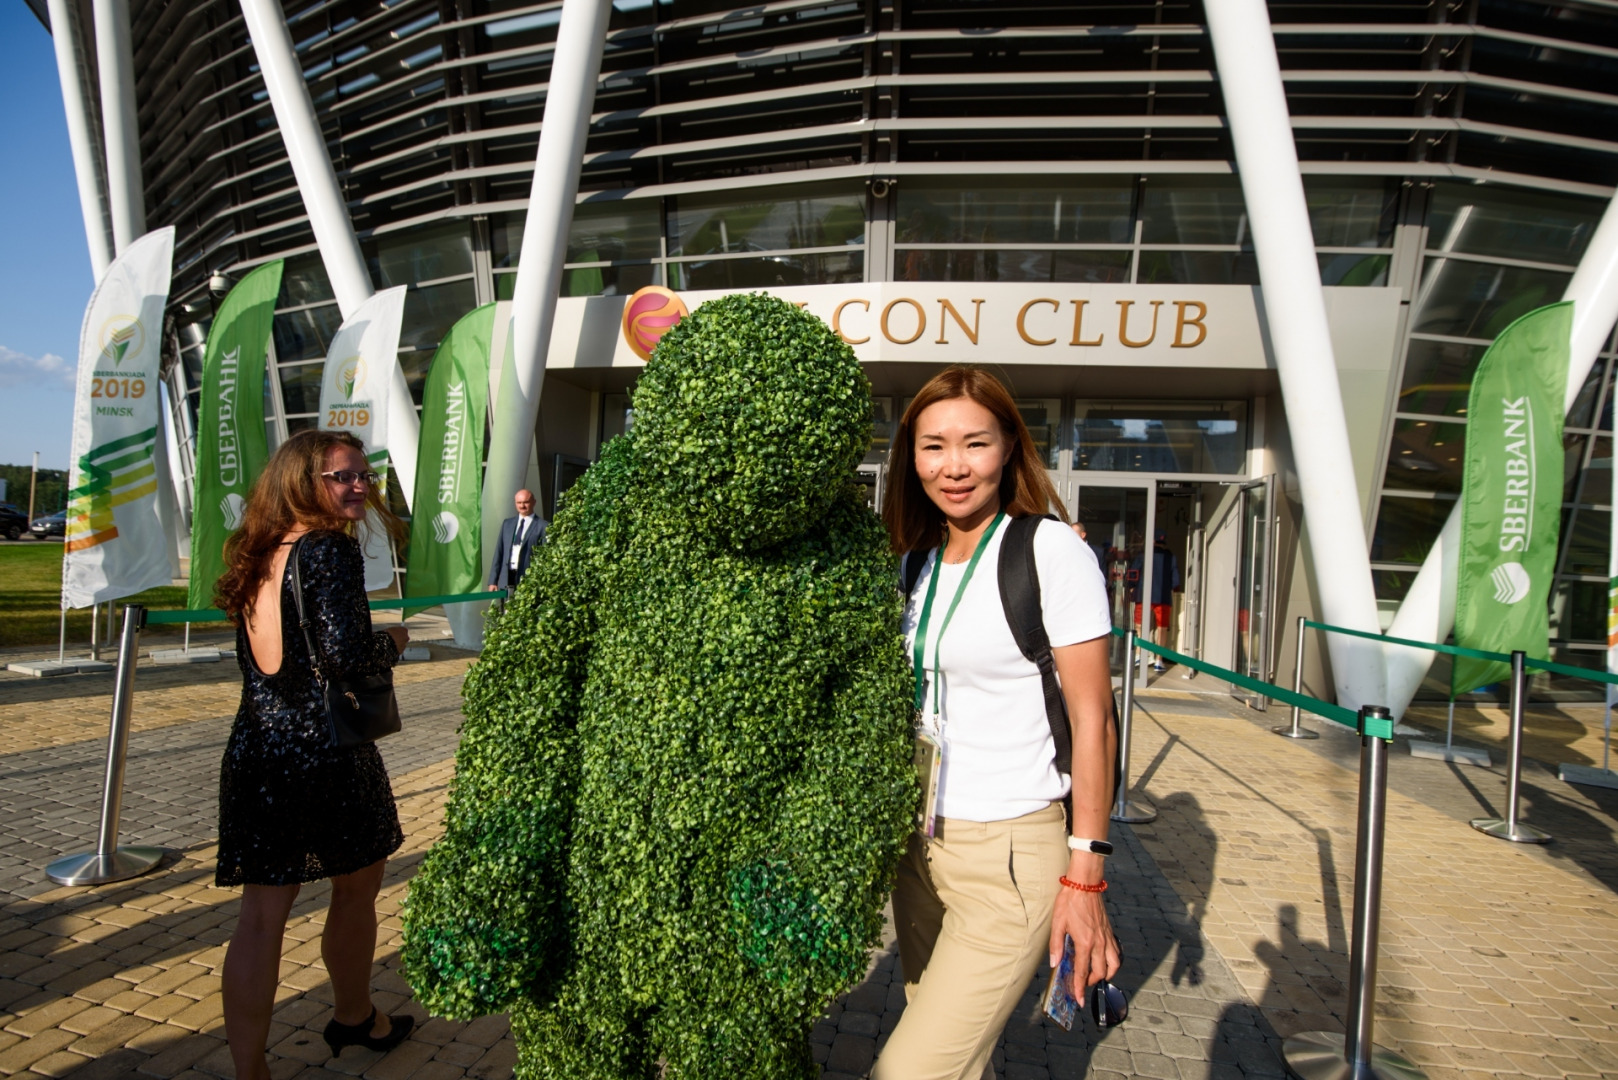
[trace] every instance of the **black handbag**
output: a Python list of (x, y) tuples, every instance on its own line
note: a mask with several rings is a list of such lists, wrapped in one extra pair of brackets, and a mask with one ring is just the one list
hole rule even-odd
[(329, 747), (339, 748), (359, 746), (400, 731), (401, 725), (391, 671), (354, 678), (331, 680), (322, 672), (313, 635), (307, 618), (299, 568), (301, 537), (293, 546), (290, 559), (298, 621), (303, 633), (312, 668), (321, 692), (330, 731)]

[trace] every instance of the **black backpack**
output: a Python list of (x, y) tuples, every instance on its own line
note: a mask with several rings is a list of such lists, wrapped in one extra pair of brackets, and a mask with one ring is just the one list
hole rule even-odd
[[(1052, 650), (1044, 627), (1040, 586), (1033, 550), (1033, 539), (1041, 521), (1057, 519), (1048, 515), (1031, 515), (1009, 519), (998, 559), (997, 576), (1005, 617), (1020, 651), (1040, 672), (1048, 720), (1055, 749), (1055, 763), (1060, 772), (1070, 775), (1072, 756), (1071, 729), (1067, 709), (1056, 672)], [(904, 595), (908, 598), (914, 589), (925, 563), (925, 552), (910, 552), (904, 558), (901, 572)], [(1114, 699), (1111, 719), (1115, 730), (1118, 726), (1118, 707)]]

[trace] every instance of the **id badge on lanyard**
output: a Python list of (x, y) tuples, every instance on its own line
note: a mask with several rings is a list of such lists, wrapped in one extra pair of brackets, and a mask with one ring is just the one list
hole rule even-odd
[(947, 629), (983, 553), (1004, 517), (1004, 513), (998, 513), (980, 538), (940, 627), (930, 680), (924, 658), (928, 630), (942, 564), (943, 547), (938, 549), (917, 629), (913, 652), (915, 748), (913, 757), (921, 795), (916, 818), (918, 830), (929, 838), (935, 837), (940, 795), (940, 783), (945, 755), (939, 686), (941, 679), (938, 657)]

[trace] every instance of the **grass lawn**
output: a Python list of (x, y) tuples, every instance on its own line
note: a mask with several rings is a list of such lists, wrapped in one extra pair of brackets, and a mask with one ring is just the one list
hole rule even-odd
[[(63, 545), (57, 541), (0, 546), (0, 646), (54, 645), (58, 642)], [(115, 602), (114, 640), (121, 626), (121, 606), (126, 603), (141, 603), (152, 609), (182, 609), (186, 607), (186, 589), (171, 586), (151, 589)], [(84, 650), (90, 639), (90, 609), (81, 609), (68, 612), (67, 639), (70, 649)], [(161, 626), (143, 631), (143, 638), (155, 634), (177, 635), (184, 629), (179, 626)], [(227, 624), (195, 624), (217, 628)]]

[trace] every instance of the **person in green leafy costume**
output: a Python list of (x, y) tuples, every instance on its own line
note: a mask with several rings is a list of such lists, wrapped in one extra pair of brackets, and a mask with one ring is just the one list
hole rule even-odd
[(853, 474), (870, 438), (870, 387), (852, 351), (820, 320), (767, 295), (735, 295), (704, 304), (664, 336), (635, 388), (633, 433), (614, 440), (570, 493), (465, 683), (463, 733), (442, 836), (412, 882), (405, 912), (404, 968), (420, 1002), (437, 1014), (460, 1019), (509, 1009), (520, 1049), (517, 1078), (783, 1080), (816, 1076), (807, 1034), (830, 999), (863, 977), (897, 861), (915, 822), (910, 677), (903, 652), (895, 562), (881, 521), (865, 507)]

